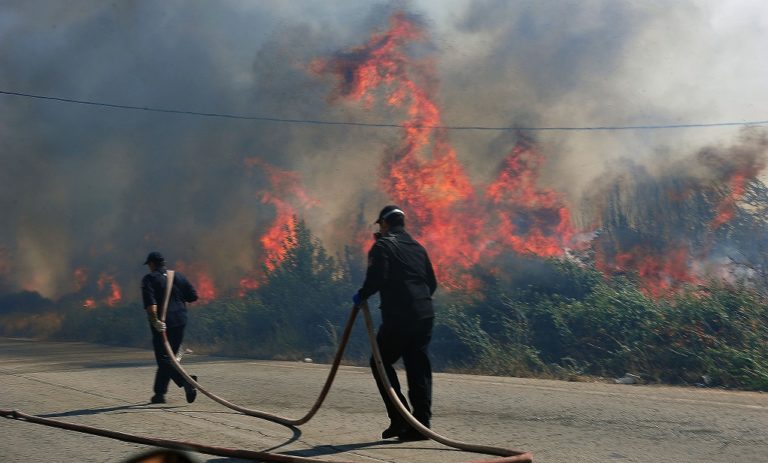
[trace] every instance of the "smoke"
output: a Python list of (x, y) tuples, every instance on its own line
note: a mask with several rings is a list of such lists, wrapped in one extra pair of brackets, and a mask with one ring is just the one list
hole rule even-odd
[[(368, 151), (381, 136), (351, 141), (346, 130), (300, 126), (265, 124), (114, 110), (6, 98), (0, 121), (0, 148), (5, 162), (0, 177), (0, 192), (5, 221), (0, 230), (0, 245), (6, 250), (3, 265), (14, 269), (2, 275), (8, 287), (32, 289), (52, 298), (76, 290), (75, 268), (88, 268), (89, 289), (96, 292), (100, 273), (114, 274), (130, 298), (144, 269), (140, 265), (149, 249), (162, 249), (173, 265), (180, 262), (212, 272), (217, 287), (230, 288), (245, 274), (261, 267), (263, 251), (257, 238), (269, 226), (276, 212), (260, 198), (270, 185), (267, 178), (245, 164), (253, 156), (280, 168), (306, 172), (307, 186), (324, 206), (324, 215), (335, 216), (334, 197), (351, 197), (350, 182), (331, 182), (331, 177), (346, 177), (348, 153)], [(0, 80), (3, 89), (135, 105), (292, 118), (344, 118), (326, 103), (327, 89), (305, 70), (310, 60), (342, 46), (333, 15), (297, 17), (295, 8), (276, 1), (254, 5), (250, 2), (107, 2), (79, 1), (63, 5), (58, 2), (3, 2), (1, 54), (5, 69)], [(361, 171), (356, 183), (358, 188), (365, 180)]]
[[(768, 26), (768, 9), (758, 2), (640, 2), (618, 1), (554, 2), (486, 0), (472, 3), (453, 23), (460, 35), (449, 42), (451, 60), (441, 60), (446, 120), (467, 121), (477, 125), (584, 126), (667, 124), (737, 120), (765, 120), (765, 115), (756, 103), (768, 96), (764, 82), (768, 75), (759, 50), (760, 36)], [(614, 159), (629, 158), (645, 166), (657, 163), (659, 147), (666, 147), (672, 156), (682, 156), (702, 146), (736, 138), (737, 128), (655, 131), (597, 132), (541, 134), (540, 141), (551, 164), (544, 180), (577, 199)], [(504, 150), (478, 138), (458, 140), (460, 153), (497, 161)], [(491, 175), (487, 168), (477, 175)]]
[(734, 274), (755, 277), (758, 265), (742, 263), (737, 266), (731, 256), (742, 255), (749, 261), (763, 261), (766, 255), (754, 245), (762, 245), (765, 223), (762, 213), (749, 204), (752, 197), (758, 206), (765, 204), (764, 185), (754, 182), (757, 173), (763, 170), (768, 160), (768, 137), (764, 131), (744, 130), (737, 142), (731, 145), (707, 146), (681, 159), (661, 161), (653, 170), (629, 163), (616, 167), (616, 173), (595, 185), (588, 200), (597, 216), (591, 219), (599, 226), (598, 235), (592, 242), (596, 266), (603, 271), (613, 273), (636, 272), (642, 279), (645, 289), (652, 294), (662, 295), (684, 284), (702, 284), (713, 278), (731, 280)]
[[(431, 84), (445, 124), (504, 126), (623, 125), (765, 119), (757, 102), (768, 96), (760, 43), (768, 23), (765, 9), (758, 2), (722, 5), (718, 2), (509, 2), (505, 1), (319, 2), (165, 0), (128, 2), (19, 0), (0, 4), (0, 89), (133, 105), (285, 118), (401, 122), (402, 113), (382, 105), (369, 106), (332, 99), (334, 82), (312, 72), (310, 63), (319, 58), (328, 59), (366, 42), (372, 30), (385, 28), (391, 12), (404, 8), (423, 25), (428, 37), (413, 53), (436, 66)], [(106, 302), (113, 294), (112, 277), (126, 299), (135, 299), (145, 254), (157, 248), (190, 273), (209, 277), (218, 295), (236, 290), (242, 278), (260, 270), (267, 255), (260, 240), (276, 218), (275, 202), (265, 201), (265, 192), (275, 192), (266, 170), (246, 161), (254, 158), (281, 171), (294, 172), (310, 202), (289, 192), (279, 198), (307, 219), (312, 230), (333, 250), (352, 240), (361, 215), (366, 223), (388, 199), (379, 182), (384, 159), (401, 138), (397, 129), (265, 123), (97, 108), (3, 96), (0, 117), (0, 211), (0, 291), (33, 290), (53, 299), (79, 290)], [(540, 182), (565, 194), (572, 207), (582, 206), (596, 178), (625, 175), (606, 168), (625, 158), (652, 171), (662, 155), (676, 161), (703, 147), (736, 139), (736, 129), (652, 132), (545, 133), (535, 140), (545, 161)], [(512, 133), (450, 132), (446, 136), (475, 184), (489, 184), (518, 140)]]

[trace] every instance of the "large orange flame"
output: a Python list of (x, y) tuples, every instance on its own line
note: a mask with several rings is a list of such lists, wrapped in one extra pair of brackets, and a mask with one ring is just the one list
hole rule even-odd
[(366, 44), (327, 61), (316, 60), (312, 66), (314, 72), (337, 75), (339, 83), (332, 99), (363, 100), (366, 106), (372, 105), (382, 90), (386, 93), (384, 101), (387, 105), (403, 109), (406, 115), (400, 145), (387, 156), (381, 184), (392, 200), (405, 209), (410, 225), (430, 250), (438, 275), (448, 287), (473, 288), (477, 283), (467, 272), (470, 268), (505, 251), (497, 246), (490, 250), (490, 244), (500, 244), (515, 252), (545, 256), (562, 255), (566, 244), (573, 234), (570, 223), (570, 214), (555, 191), (537, 189), (536, 183), (541, 157), (531, 150), (515, 149), (505, 163), (497, 179), (485, 189), (485, 196), (479, 198), (447, 137), (434, 96), (436, 81), (432, 63), (427, 59), (416, 60), (407, 53), (410, 43), (426, 40), (425, 34), (421, 27), (402, 12), (392, 15), (387, 31), (373, 34)]
[(564, 247), (570, 243), (575, 233), (571, 223), (570, 213), (559, 194), (553, 190), (539, 188), (536, 184), (543, 159), (541, 155), (525, 143), (521, 143), (514, 148), (506, 159), (497, 179), (486, 188), (486, 196), (496, 208), (495, 213), (498, 220), (494, 234), (498, 240), (520, 254), (529, 254), (545, 257), (559, 256), (563, 254)]

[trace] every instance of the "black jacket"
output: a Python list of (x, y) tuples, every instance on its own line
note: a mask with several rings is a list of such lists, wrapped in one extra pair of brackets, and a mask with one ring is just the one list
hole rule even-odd
[(365, 300), (375, 293), (380, 292), (383, 324), (414, 321), (434, 317), (431, 298), (437, 287), (437, 283), (434, 271), (426, 250), (401, 227), (391, 229), (389, 233), (379, 238), (371, 248), (368, 255), (368, 265), (365, 282), (359, 292), (361, 298)]
[[(175, 272), (173, 284), (168, 305), (167, 313), (165, 319), (167, 325), (173, 327), (186, 325), (187, 321), (187, 312), (186, 303), (198, 300), (198, 295), (195, 289), (187, 279), (180, 272)], [(142, 297), (145, 308), (154, 305), (158, 305), (158, 312), (161, 311), (165, 293), (167, 278), (165, 268), (161, 268), (144, 276), (141, 283)]]

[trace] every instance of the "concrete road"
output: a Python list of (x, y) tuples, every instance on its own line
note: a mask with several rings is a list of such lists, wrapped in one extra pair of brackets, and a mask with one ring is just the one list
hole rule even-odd
[[(297, 431), (234, 412), (201, 395), (194, 404), (185, 403), (183, 389), (172, 389), (166, 405), (148, 405), (154, 370), (153, 356), (149, 350), (108, 347), (82, 343), (58, 343), (0, 338), (0, 408), (139, 435), (205, 443), (224, 447), (271, 451), (338, 461), (439, 463), (464, 462), (485, 458), (481, 455), (452, 450), (434, 442), (400, 443), (378, 439), (387, 421), (368, 369), (343, 366), (325, 404), (315, 418)], [(470, 442), (532, 451), (536, 463), (587, 462), (697, 462), (768, 462), (768, 394), (687, 388), (564, 382), (451, 374), (435, 374), (433, 429), (445, 436)], [(329, 366), (303, 363), (260, 361), (186, 355), (182, 363), (217, 395), (241, 405), (290, 417), (299, 417), (313, 404)], [(120, 462), (150, 447), (9, 419), (0, 419), (0, 462)], [(233, 462), (238, 460), (200, 454), (190, 455), (198, 462)]]

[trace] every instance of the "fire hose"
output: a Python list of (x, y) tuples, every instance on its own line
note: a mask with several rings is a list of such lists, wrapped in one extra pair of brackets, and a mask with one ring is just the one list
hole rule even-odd
[[(437, 433), (423, 425), (413, 416), (399, 399), (387, 377), (376, 339), (374, 325), (366, 302), (352, 308), (346, 324), (332, 365), (320, 394), (311, 408), (304, 416), (294, 419), (236, 405), (206, 390), (186, 372), (177, 359), (170, 345), (165, 332), (162, 333), (165, 349), (174, 367), (185, 379), (202, 393), (221, 405), (249, 416), (264, 419), (287, 426), (299, 426), (309, 421), (320, 408), (328, 393), (335, 377), (352, 330), (358, 311), (362, 311), (376, 368), (390, 399), (407, 423), (423, 435), (444, 445), (469, 452), (493, 455), (501, 458), (496, 458), (472, 461), (471, 463), (532, 463), (532, 454), (523, 451), (463, 442), (450, 439)], [(0, 415), (7, 418), (15, 419), (112, 438), (124, 441), (181, 450), (188, 450), (220, 456), (289, 463), (332, 463), (327, 460), (248, 450), (212, 446), (195, 443), (139, 436), (82, 425), (78, 425), (22, 413), (15, 410), (0, 410)], [(160, 312), (160, 319), (164, 321), (174, 275), (174, 271), (168, 271), (168, 280), (164, 302)]]

